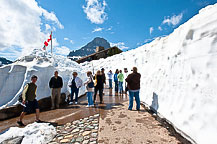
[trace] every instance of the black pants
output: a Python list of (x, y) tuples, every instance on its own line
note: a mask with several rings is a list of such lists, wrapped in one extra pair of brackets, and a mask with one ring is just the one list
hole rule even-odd
[(95, 87), (94, 101), (95, 103), (97, 92), (99, 91), (100, 102), (104, 101), (103, 100), (103, 88), (101, 88)]

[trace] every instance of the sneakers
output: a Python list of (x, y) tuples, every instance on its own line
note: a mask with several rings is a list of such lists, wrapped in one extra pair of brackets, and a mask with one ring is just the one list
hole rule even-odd
[(74, 102), (69, 102), (69, 105), (72, 105), (73, 103)]
[(88, 105), (85, 107), (94, 107), (94, 105)]
[(17, 121), (17, 124), (20, 126), (25, 126), (22, 121)]
[(75, 102), (76, 106), (78, 103), (79, 102)]

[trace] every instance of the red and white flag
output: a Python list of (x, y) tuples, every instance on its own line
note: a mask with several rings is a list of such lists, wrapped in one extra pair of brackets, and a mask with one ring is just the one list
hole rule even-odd
[(46, 48), (48, 45), (48, 44), (52, 39), (52, 34), (50, 34), (49, 39), (46, 39), (48, 40), (44, 42), (43, 50), (46, 50)]

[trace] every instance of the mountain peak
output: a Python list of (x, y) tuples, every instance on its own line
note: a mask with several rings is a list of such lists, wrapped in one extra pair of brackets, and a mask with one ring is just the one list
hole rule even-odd
[(86, 45), (81, 48), (77, 50), (71, 51), (68, 56), (69, 57), (70, 57), (74, 60), (76, 60), (71, 57), (81, 57), (86, 56), (92, 54), (96, 52), (96, 48), (97, 46), (101, 46), (105, 48), (106, 49), (111, 47), (109, 42), (105, 39), (100, 37), (95, 37), (93, 40)]
[(7, 58), (0, 57), (0, 66), (3, 65), (5, 65), (13, 63), (12, 61), (5, 59)]

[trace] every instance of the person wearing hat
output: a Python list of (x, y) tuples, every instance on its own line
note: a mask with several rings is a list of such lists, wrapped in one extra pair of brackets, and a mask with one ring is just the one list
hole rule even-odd
[(38, 122), (42, 122), (41, 121), (39, 118), (39, 112), (40, 114), (38, 102), (36, 99), (36, 93), (37, 87), (36, 82), (38, 78), (36, 77), (38, 76), (33, 75), (31, 78), (31, 82), (26, 84), (22, 93), (22, 103), (24, 106), (23, 112), (21, 113), (19, 121), (17, 121), (17, 124), (20, 126), (25, 126), (22, 121), (26, 113), (33, 111), (36, 111), (36, 120), (34, 121)]
[(109, 89), (112, 89), (112, 81), (113, 75), (112, 70), (110, 70), (107, 75), (108, 75), (109, 81)]
[(137, 67), (133, 67), (132, 71), (134, 71), (131, 74), (130, 73), (126, 79), (127, 84), (129, 91), (129, 105), (128, 110), (132, 110), (133, 106), (133, 100), (135, 96), (136, 104), (137, 104), (136, 108), (139, 112), (140, 108), (140, 98), (139, 94), (140, 90), (140, 82), (141, 74), (137, 72)]
[[(79, 90), (82, 86), (83, 84), (83, 80), (82, 82), (81, 78), (78, 77), (78, 73), (77, 72), (73, 72), (72, 75), (72, 76), (68, 82), (68, 85), (71, 89), (71, 93), (70, 97), (71, 95), (71, 100), (69, 104), (72, 105), (74, 100), (75, 104), (78, 104), (78, 98)], [(75, 95), (75, 100), (74, 97), (74, 93)]]

